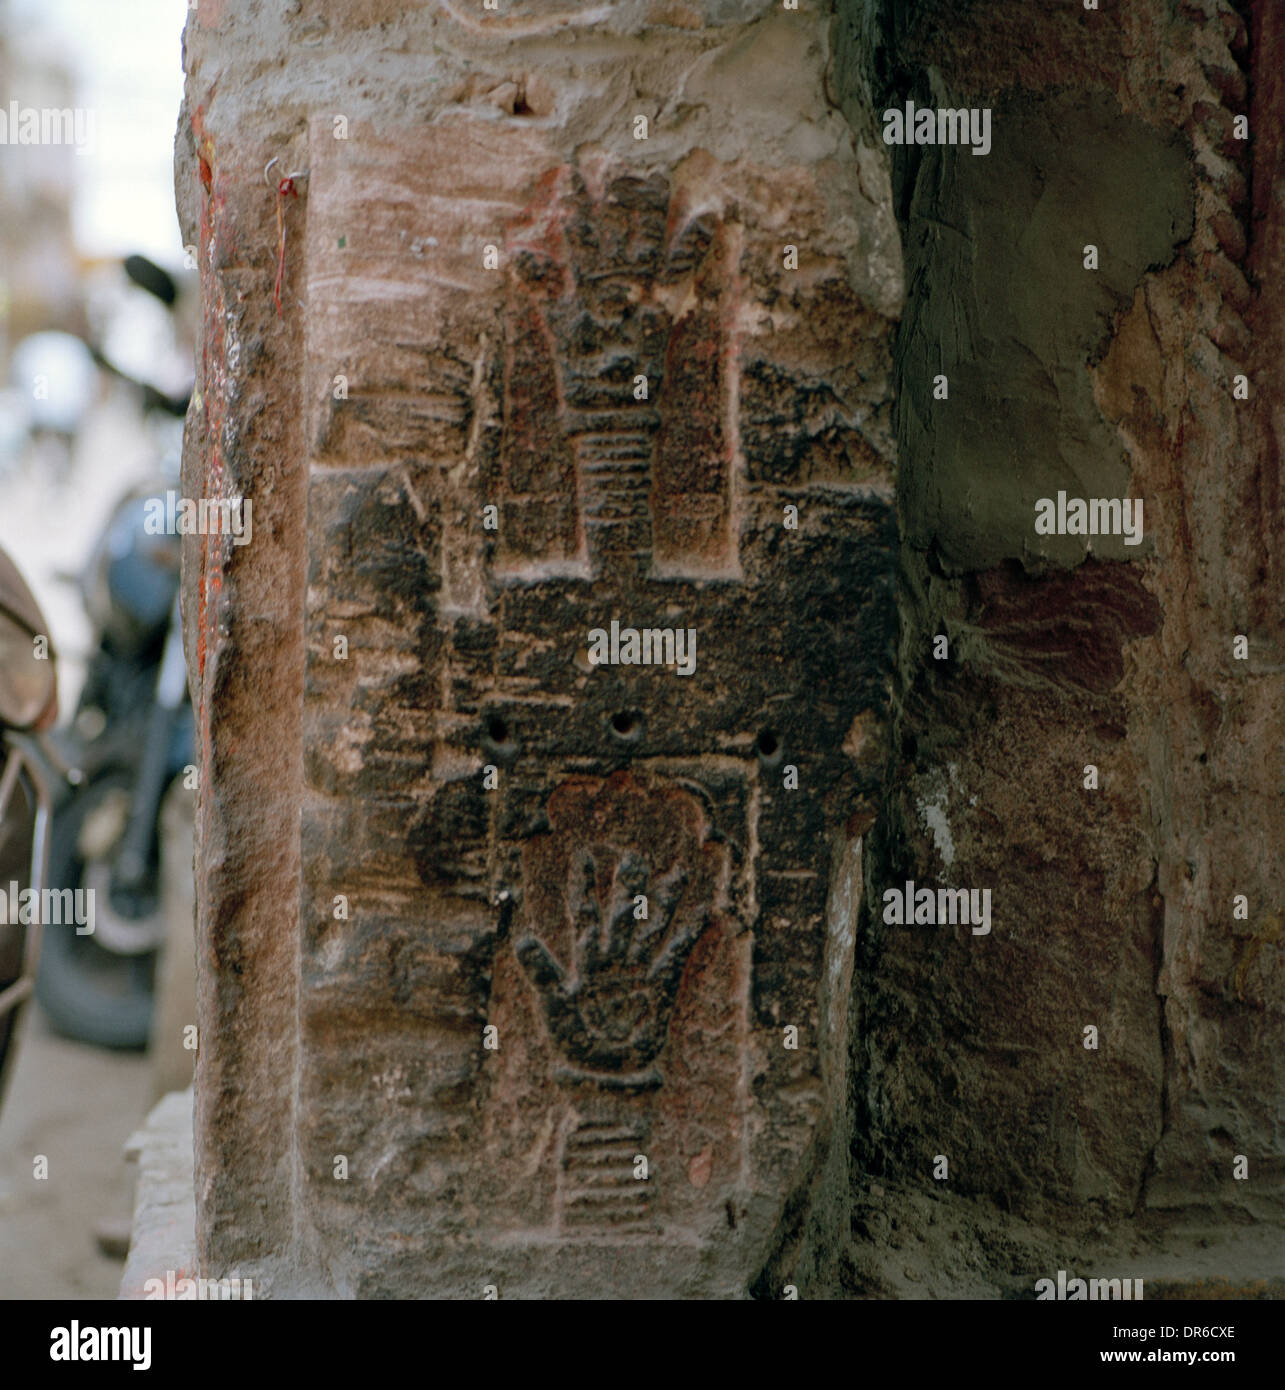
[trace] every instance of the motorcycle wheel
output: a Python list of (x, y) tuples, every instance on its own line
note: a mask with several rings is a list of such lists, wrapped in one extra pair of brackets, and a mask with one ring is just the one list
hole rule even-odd
[[(20, 779), (14, 791), (7, 815), (0, 819), (0, 881), (7, 893), (9, 884), (16, 882), (26, 887), (30, 875), (36, 807), (33, 793), (24, 779)], [(28, 927), (12, 921), (0, 923), (0, 992), (17, 981), (23, 973)], [(25, 1003), (0, 1015), (0, 1106), (3, 1102), (6, 1088), (11, 1075), (21, 1018), (26, 1008)], [(10, 915), (16, 916), (13, 905), (9, 902)]]
[[(108, 1048), (134, 1051), (148, 1046), (154, 1005), (153, 990), (157, 950), (148, 950), (135, 955), (120, 955), (99, 945), (93, 934), (79, 935), (71, 925), (45, 925), (35, 995), (54, 1029), (65, 1037)], [(81, 851), (82, 833), (88, 820), (133, 785), (130, 774), (116, 770), (98, 777), (66, 805), (53, 822), (48, 879), (52, 889), (83, 889), (91, 870), (109, 867), (115, 844), (87, 863)]]

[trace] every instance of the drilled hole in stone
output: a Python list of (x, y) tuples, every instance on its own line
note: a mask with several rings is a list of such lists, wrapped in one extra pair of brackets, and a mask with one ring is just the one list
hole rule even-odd
[(765, 761), (772, 761), (780, 756), (780, 744), (776, 733), (770, 729), (764, 729), (759, 734), (756, 741), (756, 749), (759, 756)]
[(509, 740), (509, 729), (504, 719), (497, 715), (493, 715), (488, 718), (486, 726), (486, 732), (488, 740), (497, 746), (507, 744)]
[(637, 738), (641, 731), (641, 717), (634, 711), (619, 711), (612, 716), (610, 722), (613, 733), (622, 740), (632, 740)]

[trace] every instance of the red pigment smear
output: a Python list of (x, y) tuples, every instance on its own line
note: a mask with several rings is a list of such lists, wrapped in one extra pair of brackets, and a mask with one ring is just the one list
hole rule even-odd
[(279, 319), (283, 316), (282, 312), (281, 295), (285, 269), (286, 229), (284, 216), (285, 200), (287, 196), (298, 197), (293, 178), (285, 177), (278, 184), (277, 220), (279, 245), (277, 274), (274, 289), (274, 302)]

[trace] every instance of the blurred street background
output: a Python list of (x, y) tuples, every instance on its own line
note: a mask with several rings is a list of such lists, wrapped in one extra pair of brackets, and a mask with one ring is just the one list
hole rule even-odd
[[(102, 554), (124, 555), (128, 537), (95, 550), (127, 493), (176, 487), (182, 408), (191, 384), (191, 337), (196, 308), (195, 272), (183, 251), (173, 206), (172, 147), (182, 85), (181, 40), (187, 0), (0, 0), (0, 416), (0, 545), (21, 570), (43, 611), (58, 660), (61, 747), (72, 767), (105, 745), (103, 728), (123, 721), (104, 696), (76, 715), (86, 677), (124, 693), (120, 670), (139, 677), (121, 701), (132, 708), (155, 686), (166, 634), (159, 629), (109, 669), (101, 660), (107, 609)], [(144, 929), (155, 933), (155, 911), (137, 907), (155, 883), (124, 905), (103, 879), (98, 896), (104, 920), (90, 956), (64, 960), (63, 970), (78, 971), (58, 1022), (38, 1004), (28, 1010), (8, 1093), (0, 1102), (0, 1298), (115, 1297), (120, 1278), (120, 1244), (129, 1225), (131, 1177), (120, 1150), (160, 1092), (184, 1081), (170, 1032), (168, 1060), (128, 1042), (149, 982), (162, 977), (160, 947), (142, 948)], [(190, 935), (190, 790), (185, 801), (166, 799), (175, 832), (161, 852), (173, 891), (165, 893), (166, 933)], [(88, 828), (110, 840), (113, 812), (118, 840), (129, 809), (130, 768), (102, 757), (109, 786), (67, 833), (86, 861)], [(84, 116), (79, 143), (21, 143), (13, 118), (26, 109), (71, 109)], [(121, 1023), (112, 1048), (75, 1037), (77, 997), (89, 1000), (85, 1032), (110, 1035), (112, 990), (136, 1011), (134, 1024)], [(155, 559), (156, 572), (174, 570), (176, 544)], [(35, 1156), (47, 1156), (48, 1178), (33, 1177)], [(127, 275), (125, 257), (145, 258)], [(84, 800), (92, 777), (72, 797)]]

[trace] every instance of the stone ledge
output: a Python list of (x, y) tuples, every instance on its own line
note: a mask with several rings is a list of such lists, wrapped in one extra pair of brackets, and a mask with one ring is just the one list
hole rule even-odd
[(118, 1297), (124, 1300), (143, 1299), (147, 1282), (152, 1279), (195, 1277), (197, 1273), (195, 1222), (193, 1142), (193, 1093), (191, 1089), (172, 1092), (159, 1101), (125, 1145), (125, 1158), (137, 1161), (139, 1168), (130, 1247)]

